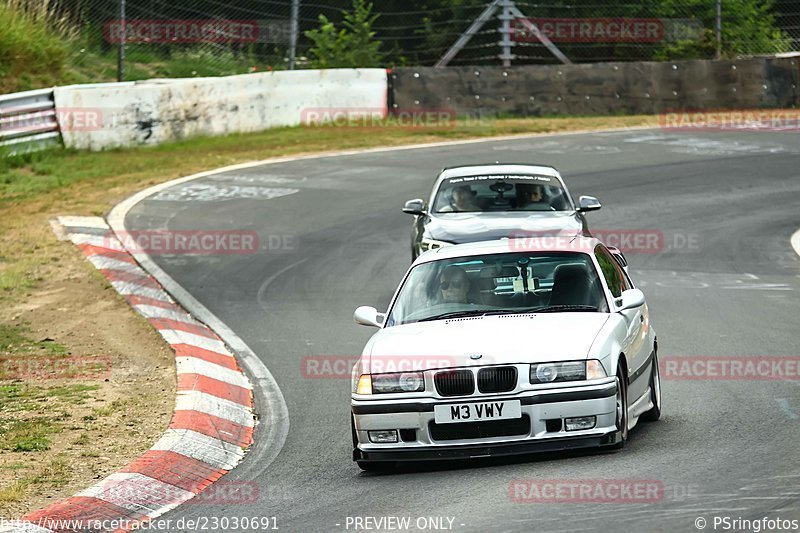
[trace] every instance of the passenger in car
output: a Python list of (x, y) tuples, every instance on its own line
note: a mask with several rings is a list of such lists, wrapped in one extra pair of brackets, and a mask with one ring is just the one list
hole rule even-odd
[(461, 267), (455, 265), (451, 265), (444, 269), (440, 277), (439, 287), (441, 292), (442, 300), (447, 303), (468, 303), (468, 295), (470, 284), (468, 276), (465, 270)]

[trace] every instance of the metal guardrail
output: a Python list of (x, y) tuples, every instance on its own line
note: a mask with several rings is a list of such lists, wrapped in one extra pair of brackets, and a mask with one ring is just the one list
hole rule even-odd
[(54, 100), (54, 90), (51, 88), (4, 95), (0, 95), (0, 152), (10, 155), (35, 151), (49, 147), (61, 145), (61, 137)]

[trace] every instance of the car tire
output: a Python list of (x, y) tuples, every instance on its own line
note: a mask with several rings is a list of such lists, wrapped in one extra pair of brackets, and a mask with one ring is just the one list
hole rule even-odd
[(641, 415), (641, 420), (648, 422), (653, 422), (659, 420), (661, 416), (662, 399), (661, 392), (660, 374), (657, 355), (657, 351), (654, 351), (653, 366), (651, 373), (650, 385), (652, 408)]
[(627, 386), (627, 377), (621, 364), (618, 366), (616, 377), (617, 392), (615, 401), (616, 421), (617, 433), (620, 440), (611, 447), (614, 449), (622, 449), (626, 445), (628, 438), (628, 409)]

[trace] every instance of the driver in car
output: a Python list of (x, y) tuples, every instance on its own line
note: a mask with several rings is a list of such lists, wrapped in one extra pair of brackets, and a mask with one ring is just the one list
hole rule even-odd
[(530, 184), (528, 185), (520, 185), (517, 187), (518, 193), (518, 208), (525, 210), (549, 210), (552, 208), (545, 198), (544, 186), (536, 184)]
[(447, 303), (468, 303), (467, 296), (469, 289), (469, 279), (465, 270), (461, 267), (455, 265), (451, 265), (444, 270), (440, 277), (439, 287), (441, 292), (442, 300)]
[(449, 205), (441, 209), (441, 212), (458, 212), (481, 211), (481, 209), (474, 201), (475, 192), (467, 185), (462, 185), (454, 188), (451, 192), (451, 200)]

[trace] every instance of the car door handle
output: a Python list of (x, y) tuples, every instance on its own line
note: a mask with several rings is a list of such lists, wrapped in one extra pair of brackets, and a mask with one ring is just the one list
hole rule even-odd
[(640, 322), (643, 323), (644, 321), (644, 316), (642, 315), (640, 315)]

